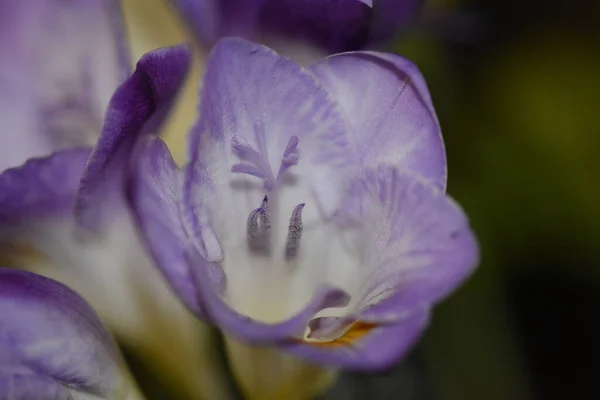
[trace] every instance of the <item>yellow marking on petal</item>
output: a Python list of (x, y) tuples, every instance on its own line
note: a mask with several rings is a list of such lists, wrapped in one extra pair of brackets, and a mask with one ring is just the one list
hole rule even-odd
[(354, 345), (358, 341), (367, 335), (378, 326), (378, 324), (359, 321), (357, 321), (340, 337), (330, 341), (305, 340), (306, 343), (319, 347), (329, 347), (333, 348), (342, 347), (348, 347)]
[(10, 266), (21, 266), (14, 263), (19, 264), (23, 261), (28, 262), (42, 262), (46, 261), (46, 257), (41, 252), (31, 245), (25, 242), (11, 242), (9, 243), (0, 243), (0, 258), (3, 264), (6, 263)]

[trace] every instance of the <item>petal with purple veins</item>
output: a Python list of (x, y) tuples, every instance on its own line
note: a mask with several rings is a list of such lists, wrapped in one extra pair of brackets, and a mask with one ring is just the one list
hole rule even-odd
[(426, 83), (414, 64), (401, 56), (374, 52), (357, 52), (331, 56), (313, 65), (309, 68), (340, 104), (353, 126), (363, 165), (375, 165), (381, 162), (389, 162), (417, 173), (428, 179), (438, 188), (445, 189), (447, 176), (445, 151), (440, 128)]

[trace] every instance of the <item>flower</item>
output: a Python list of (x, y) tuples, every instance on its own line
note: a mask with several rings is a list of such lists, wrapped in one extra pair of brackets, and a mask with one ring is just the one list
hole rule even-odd
[(266, 39), (268, 44), (271, 40), (279, 41), (283, 38), (307, 42), (329, 53), (363, 48), (368, 44), (378, 44), (389, 40), (397, 30), (409, 21), (421, 4), (421, 0), (187, 0), (170, 0), (189, 24), (194, 33), (206, 47), (210, 47), (221, 38), (227, 36), (240, 36), (248, 39), (259, 40)]
[(123, 362), (114, 342), (95, 313), (79, 295), (59, 283), (32, 273), (4, 268), (0, 268), (0, 365), (0, 398), (5, 399), (126, 399), (132, 400), (140, 398), (138, 391), (123, 368)]
[[(3, 256), (9, 258), (11, 266), (26, 269), (58, 280), (81, 293), (118, 337), (152, 363), (168, 379), (176, 379), (183, 391), (202, 392), (204, 359), (201, 350), (198, 321), (190, 315), (171, 292), (142, 246), (126, 198), (126, 187), (129, 165), (128, 147), (134, 146), (129, 137), (131, 132), (157, 133), (168, 114), (188, 70), (190, 55), (186, 46), (159, 49), (141, 58), (134, 73), (116, 91), (103, 110), (97, 110), (100, 116), (106, 113), (104, 124), (90, 125), (88, 130), (82, 131), (88, 107), (69, 100), (69, 91), (59, 92), (60, 87), (71, 88), (70, 83), (62, 78), (86, 77), (103, 91), (108, 90), (99, 79), (103, 70), (102, 63), (97, 63), (85, 53), (89, 43), (77, 43), (79, 53), (65, 52), (65, 58), (79, 61), (100, 71), (73, 68), (62, 75), (41, 80), (56, 97), (48, 97), (47, 104), (28, 91), (27, 79), (37, 79), (29, 70), (14, 84), (15, 92), (31, 103), (31, 108), (12, 108), (13, 112), (34, 123), (29, 132), (24, 125), (0, 120), (6, 130), (33, 135), (26, 142), (33, 138), (48, 145), (22, 157), (39, 156), (0, 172), (0, 244)], [(95, 12), (103, 9), (98, 2), (95, 9), (91, 3), (57, 2), (39, 2), (49, 8), (25, 7), (17, 16), (42, 18), (52, 34), (57, 25), (72, 33), (101, 23), (95, 19), (104, 15)], [(81, 88), (74, 82), (73, 86), (84, 91), (77, 95), (88, 96), (92, 104), (102, 104), (88, 86)], [(57, 114), (55, 120), (37, 111), (54, 107)], [(94, 148), (83, 145), (96, 140), (102, 131), (110, 140), (99, 140)], [(91, 23), (77, 17), (80, 10), (90, 11)], [(44, 122), (55, 125), (51, 132), (39, 131)], [(91, 136), (85, 138), (71, 135), (88, 131)], [(49, 12), (58, 4), (65, 5), (54, 14)], [(16, 134), (4, 137), (16, 142), (20, 136)], [(45, 95), (46, 86), (34, 88)], [(166, 341), (173, 341), (173, 345), (165, 346)], [(61, 138), (56, 143), (48, 138)], [(61, 140), (72, 136), (73, 141)], [(50, 152), (64, 146), (62, 150)]]
[[(432, 306), (450, 293), (471, 273), (478, 260), (477, 244), (463, 211), (445, 195), (446, 179), (445, 153), (438, 122), (425, 82), (414, 65), (400, 56), (374, 52), (345, 53), (325, 58), (306, 69), (265, 47), (239, 39), (223, 39), (214, 48), (207, 62), (199, 109), (199, 118), (188, 137), (189, 160), (184, 170), (177, 169), (164, 142), (148, 135), (138, 144), (133, 171), (131, 196), (137, 219), (149, 249), (162, 272), (185, 305), (199, 317), (216, 325), (236, 341), (271, 346), (320, 365), (365, 370), (382, 369), (396, 362), (413, 345), (426, 326)], [(249, 369), (236, 373), (242, 379), (251, 375)], [(283, 388), (273, 388), (270, 399)]]
[(4, 0), (0, 6), (1, 21), (0, 26), (0, 70), (0, 126), (3, 132), (0, 138), (0, 170), (19, 165), (29, 158), (46, 155), (56, 150), (78, 146), (93, 145), (100, 133), (104, 114), (110, 97), (115, 90), (132, 72), (123, 34), (118, 0), (80, 2), (51, 0), (34, 0), (26, 2), (15, 0)]

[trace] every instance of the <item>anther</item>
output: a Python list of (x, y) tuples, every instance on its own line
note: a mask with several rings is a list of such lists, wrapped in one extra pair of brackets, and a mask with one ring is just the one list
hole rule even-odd
[(268, 251), (268, 245), (270, 226), (270, 220), (267, 195), (265, 196), (260, 207), (254, 210), (249, 214), (247, 222), (247, 238), (249, 247), (254, 251), (263, 252)]
[(296, 257), (297, 255), (300, 240), (303, 226), (302, 223), (301, 214), (305, 204), (301, 203), (295, 207), (292, 213), (289, 224), (288, 231), (288, 236), (286, 246), (286, 250), (285, 254), (286, 260), (290, 260)]

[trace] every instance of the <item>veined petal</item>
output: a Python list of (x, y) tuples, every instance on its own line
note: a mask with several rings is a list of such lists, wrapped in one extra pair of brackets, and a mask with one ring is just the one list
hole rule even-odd
[(429, 308), (447, 295), (469, 276), (478, 261), (478, 248), (465, 215), (457, 205), (424, 179), (394, 166), (385, 164), (369, 169), (356, 182), (349, 195), (348, 211), (356, 224), (349, 247), (355, 251), (354, 257), (360, 261), (360, 268), (350, 273), (354, 283), (344, 287), (353, 297), (343, 316), (323, 317), (310, 323), (311, 328), (302, 342), (292, 341), (284, 346), (295, 354), (323, 363), (361, 369), (378, 369), (388, 367), (411, 347), (427, 324)]
[(0, 129), (0, 155), (0, 170), (23, 163), (28, 158), (46, 155), (57, 149), (93, 144), (100, 133), (104, 114), (111, 95), (130, 73), (130, 67), (121, 20), (119, 1), (115, 0), (95, 0), (82, 2), (51, 0), (33, 0), (25, 2), (17, 0), (4, 0), (0, 6)]
[(137, 140), (145, 134), (157, 132), (172, 106), (189, 67), (190, 53), (186, 46), (177, 46), (153, 51), (143, 56), (138, 63), (135, 72), (114, 94), (109, 104), (101, 136), (92, 154), (81, 182), (76, 203), (76, 215), (79, 224), (86, 229), (99, 230), (104, 217), (114, 211), (115, 203), (122, 202), (125, 189), (125, 178), (129, 170), (131, 154)]
[(426, 84), (422, 76), (414, 64), (403, 57), (391, 54), (372, 52), (356, 52), (336, 55), (326, 58), (309, 68), (339, 103), (352, 123), (363, 165), (368, 166), (383, 162), (389, 162), (417, 173), (428, 179), (438, 188), (445, 190), (447, 176), (445, 152), (440, 128)]
[(138, 396), (134, 389), (128, 386), (128, 380), (120, 373), (121, 361), (114, 342), (92, 309), (76, 293), (59, 283), (28, 272), (0, 268), (0, 384), (0, 398), (9, 399), (131, 399)]
[[(160, 139), (149, 135), (145, 140), (140, 141), (136, 153), (136, 162), (132, 172), (132, 182), (131, 195), (137, 220), (148, 248), (162, 273), (185, 305), (197, 315), (205, 318), (195, 283), (191, 267), (188, 262), (187, 253), (191, 247), (191, 243), (186, 234), (182, 224), (180, 211), (182, 191), (181, 186), (182, 182), (181, 173), (172, 158), (164, 142)], [(212, 268), (211, 283), (218, 287), (223, 287), (225, 278), (221, 267)]]
[(478, 245), (464, 212), (452, 199), (420, 177), (391, 165), (382, 164), (366, 171), (363, 177), (358, 179), (349, 197), (355, 204), (355, 211), (360, 215), (362, 236), (359, 234), (361, 261), (365, 266), (361, 272), (358, 290), (351, 293), (361, 295), (354, 298), (354, 305), (363, 318), (394, 319), (394, 309), (398, 313), (436, 302), (445, 297), (470, 275), (477, 264), (479, 257)]

